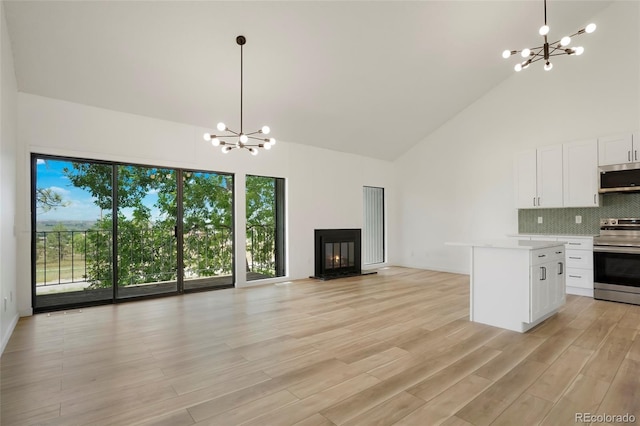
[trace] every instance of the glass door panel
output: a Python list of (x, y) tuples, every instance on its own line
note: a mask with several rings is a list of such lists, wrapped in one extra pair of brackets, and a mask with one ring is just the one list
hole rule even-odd
[(38, 311), (85, 305), (103, 301), (110, 301), (113, 296), (112, 228), (112, 169), (111, 165), (82, 161), (77, 161), (34, 155), (32, 159), (33, 181), (33, 252), (34, 258), (32, 263), (34, 310)]
[(228, 287), (234, 285), (233, 206), (233, 175), (193, 171), (184, 171), (183, 176), (183, 208), (182, 213), (183, 221), (183, 263), (184, 289), (188, 291), (218, 287)]
[(117, 239), (116, 243), (117, 261), (117, 298), (127, 298), (177, 292), (177, 241), (176, 237), (177, 189), (176, 170), (130, 165), (118, 165), (117, 170)]
[(285, 274), (284, 237), (284, 179), (278, 178), (246, 175), (246, 223), (247, 281), (284, 276)]

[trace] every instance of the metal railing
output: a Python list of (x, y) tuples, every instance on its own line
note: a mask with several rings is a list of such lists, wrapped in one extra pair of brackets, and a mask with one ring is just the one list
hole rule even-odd
[[(110, 230), (85, 230), (81, 231), (39, 231), (35, 233), (36, 243), (36, 287), (76, 283), (98, 284), (111, 282), (113, 265), (112, 252), (113, 236)], [(173, 229), (152, 228), (139, 231), (126, 231), (121, 233), (118, 239), (119, 257), (119, 285), (132, 285), (176, 279), (176, 242)], [(184, 234), (184, 268), (185, 278), (230, 275), (233, 256), (233, 234), (231, 228), (193, 228)], [(254, 225), (247, 228), (247, 267), (249, 271), (275, 277), (275, 228), (267, 226)]]
[(246, 244), (247, 250), (247, 271), (261, 274), (267, 276), (272, 277), (276, 277), (275, 241), (276, 231), (273, 226), (261, 225), (251, 225), (247, 227), (247, 240)]
[[(111, 231), (93, 230), (85, 230), (81, 231), (40, 231), (35, 233), (36, 243), (36, 285), (42, 286), (82, 282), (87, 282), (91, 262), (107, 261), (111, 265), (110, 247), (112, 235)], [(101, 259), (103, 253), (109, 256), (105, 259)]]

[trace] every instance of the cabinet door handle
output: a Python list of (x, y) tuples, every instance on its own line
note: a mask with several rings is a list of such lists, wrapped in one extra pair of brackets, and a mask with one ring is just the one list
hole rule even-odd
[(536, 197), (533, 197), (533, 206), (536, 206)]
[(546, 280), (546, 267), (540, 267), (541, 269), (541, 281)]
[(597, 204), (597, 194), (594, 194), (594, 205)]
[(544, 254), (540, 254), (542, 255), (538, 255), (538, 258), (542, 258), (547, 256)]
[(581, 245), (581, 243), (571, 242), (567, 243), (570, 245)]
[(562, 275), (564, 271), (563, 262), (558, 262), (560, 268), (559, 271), (558, 275)]
[(631, 151), (628, 151), (628, 161), (631, 161)]
[(569, 256), (569, 259), (579, 260), (583, 259), (581, 257), (577, 257)]
[(540, 197), (537, 197), (537, 202), (539, 207), (541, 205), (540, 202)]
[(560, 251), (557, 251), (554, 253), (558, 254), (562, 254), (564, 252)]
[(581, 276), (573, 275), (569, 275), (569, 277), (574, 278), (579, 278), (579, 279), (583, 277)]
[(637, 150), (634, 151), (635, 161), (639, 160), (638, 159), (637, 152)]

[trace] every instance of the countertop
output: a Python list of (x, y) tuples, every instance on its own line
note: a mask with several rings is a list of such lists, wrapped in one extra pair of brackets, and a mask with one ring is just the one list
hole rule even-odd
[(447, 242), (446, 245), (455, 246), (479, 247), (486, 248), (511, 249), (530, 250), (542, 249), (561, 246), (564, 247), (564, 242), (556, 241), (549, 241), (505, 239), (498, 239), (494, 240), (485, 240), (470, 242)]

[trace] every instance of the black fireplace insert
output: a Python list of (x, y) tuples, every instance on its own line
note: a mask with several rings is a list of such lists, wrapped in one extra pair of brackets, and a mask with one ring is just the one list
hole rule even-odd
[(361, 264), (361, 229), (316, 229), (314, 241), (315, 243), (315, 274), (312, 278), (317, 278), (325, 280), (350, 276), (362, 275)]

